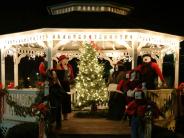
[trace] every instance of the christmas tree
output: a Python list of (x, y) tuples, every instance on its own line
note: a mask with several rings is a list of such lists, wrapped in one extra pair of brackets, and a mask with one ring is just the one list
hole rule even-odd
[(81, 52), (80, 60), (79, 65), (79, 72), (76, 78), (76, 82), (77, 100), (77, 105), (80, 107), (85, 107), (91, 105), (95, 103), (96, 105), (101, 103), (105, 103), (107, 100), (107, 87), (103, 78), (103, 73), (104, 69), (103, 65), (98, 63), (97, 54), (97, 52), (94, 45), (92, 44), (86, 43), (82, 45)]

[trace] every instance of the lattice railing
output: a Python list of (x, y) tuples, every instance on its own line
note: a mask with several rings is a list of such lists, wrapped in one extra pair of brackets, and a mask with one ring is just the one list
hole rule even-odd
[[(9, 98), (18, 105), (23, 107), (27, 107), (29, 108), (34, 102), (35, 98), (37, 95), (38, 89), (9, 89), (8, 91), (9, 95)], [(7, 100), (5, 100), (4, 107), (5, 107), (4, 110), (3, 120), (7, 120), (20, 121), (32, 122), (36, 121), (36, 118), (32, 116), (26, 114), (24, 110), (18, 109), (19, 111), (18, 113), (16, 108), (15, 110), (15, 107), (11, 106), (7, 103)], [(7, 99), (6, 95), (5, 98), (6, 99)]]
[(157, 90), (148, 90), (147, 93), (148, 97), (154, 102), (155, 102), (160, 110), (164, 115), (165, 116), (164, 118), (160, 116), (158, 119), (154, 120), (156, 125), (166, 128), (168, 128), (170, 130), (175, 131), (176, 122), (175, 119), (174, 108), (174, 104), (176, 99), (174, 95), (174, 93), (175, 93), (173, 89), (159, 89)]

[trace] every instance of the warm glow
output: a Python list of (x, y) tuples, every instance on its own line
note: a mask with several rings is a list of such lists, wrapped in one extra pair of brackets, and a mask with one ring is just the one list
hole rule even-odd
[(29, 43), (37, 43), (37, 42), (41, 43), (41, 41), (62, 40), (63, 42), (68, 41), (87, 41), (91, 39), (91, 40), (98, 41), (114, 41), (123, 43), (127, 41), (135, 41), (144, 43), (148, 43), (164, 45), (177, 46), (184, 38), (182, 37), (166, 34), (161, 33), (142, 29), (50, 29), (45, 28), (45, 29), (36, 30), (17, 33), (10, 34), (6, 35), (1, 35), (0, 38), (0, 43), (1, 49), (3, 46), (12, 45), (22, 44)]
[(104, 70), (103, 65), (99, 64), (98, 62), (96, 50), (93, 48), (91, 44), (86, 43), (86, 44), (83, 45), (83, 52), (80, 57), (79, 72), (79, 73), (76, 79), (76, 83), (77, 99), (77, 105), (80, 106), (88, 106), (91, 102), (102, 103), (107, 101), (107, 88), (105, 82), (105, 81), (103, 78), (103, 72)]

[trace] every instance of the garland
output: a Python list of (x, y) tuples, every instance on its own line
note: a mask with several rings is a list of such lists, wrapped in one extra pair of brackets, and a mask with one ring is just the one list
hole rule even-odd
[(22, 117), (26, 117), (27, 115), (32, 116), (34, 116), (33, 112), (31, 107), (22, 106), (18, 104), (14, 101), (13, 101), (11, 96), (8, 94), (7, 95), (6, 101), (9, 106), (14, 108), (14, 110), (15, 114)]
[(6, 93), (7, 92), (6, 89), (4, 89), (0, 88), (0, 120), (1, 122), (4, 111), (4, 96)]
[(9, 106), (14, 108), (14, 111), (16, 115), (23, 117), (29, 116), (33, 117), (36, 116), (40, 117), (42, 115), (40, 114), (45, 114), (46, 111), (47, 113), (48, 107), (45, 101), (43, 100), (48, 99), (44, 97), (44, 84), (41, 88), (40, 86), (40, 90), (37, 94), (36, 99), (35, 97), (35, 102), (31, 105), (29, 107), (20, 105), (18, 103), (14, 101), (13, 100), (11, 96), (7, 91), (6, 94), (6, 101)]
[[(165, 102), (163, 106), (159, 109), (161, 114), (161, 116), (162, 114), (164, 118), (164, 114), (169, 110), (171, 109), (171, 107), (172, 109), (175, 103), (177, 94), (176, 91), (177, 90), (173, 90), (171, 93), (171, 97), (165, 100)], [(150, 97), (154, 97), (152, 98), (155, 99), (159, 97), (157, 93), (152, 92), (151, 94), (150, 92), (150, 96), (147, 98), (151, 101), (151, 98)]]
[(19, 116), (24, 117), (29, 116), (33, 117), (37, 117), (38, 124), (39, 130), (39, 138), (43, 138), (45, 133), (48, 134), (50, 131), (49, 117), (50, 112), (49, 111), (48, 100), (48, 96), (44, 96), (44, 83), (40, 83), (39, 81), (37, 88), (39, 88), (40, 91), (38, 92), (34, 102), (30, 107), (22, 106), (17, 103), (18, 102), (13, 101), (12, 97), (11, 96), (5, 88), (5, 92), (6, 91), (3, 96), (3, 98), (5, 94), (6, 96), (6, 101), (9, 106), (14, 108), (14, 113)]
[(169, 109), (173, 108), (174, 105), (176, 100), (177, 95), (176, 90), (173, 90), (171, 93), (171, 97), (165, 101), (165, 103), (160, 110), (161, 112), (165, 114)]

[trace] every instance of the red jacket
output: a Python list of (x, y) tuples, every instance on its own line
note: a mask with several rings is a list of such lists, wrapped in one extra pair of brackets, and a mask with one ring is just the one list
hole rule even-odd
[(44, 62), (41, 62), (39, 66), (39, 73), (44, 76), (46, 75), (46, 68)]
[[(151, 67), (156, 73), (159, 77), (162, 82), (165, 82), (164, 78), (160, 69), (157, 63), (153, 62), (147, 64), (150, 64)], [(134, 69), (139, 71), (142, 72), (142, 68), (143, 64), (141, 64), (139, 65)]]

